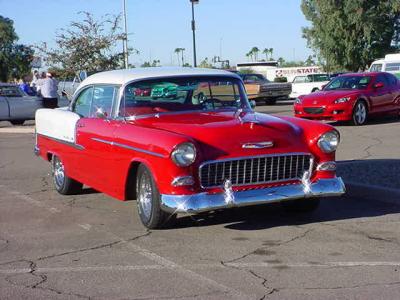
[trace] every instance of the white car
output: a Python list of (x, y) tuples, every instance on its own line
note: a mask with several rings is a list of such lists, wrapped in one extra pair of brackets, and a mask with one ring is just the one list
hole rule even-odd
[(396, 53), (398, 54), (387, 54), (384, 59), (380, 59), (373, 62), (370, 67), (369, 70), (371, 72), (386, 72), (394, 74), (396, 77), (400, 78), (400, 53)]
[(292, 93), (290, 94), (290, 98), (296, 98), (300, 96), (301, 95), (306, 95), (316, 91), (318, 91), (322, 89), (324, 85), (326, 85), (330, 80), (330, 78), (328, 74), (309, 74), (311, 75), (297, 76), (295, 77), (292, 83)]

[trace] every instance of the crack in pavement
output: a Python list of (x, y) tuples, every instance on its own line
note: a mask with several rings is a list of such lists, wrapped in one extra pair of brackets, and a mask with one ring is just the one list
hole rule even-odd
[[(279, 242), (275, 242), (267, 247), (260, 247), (256, 249), (237, 258), (232, 259), (227, 261), (220, 261), (220, 264), (225, 267), (235, 269), (241, 271), (245, 271), (252, 275), (252, 276), (262, 280), (261, 284), (263, 288), (269, 290), (264, 296), (260, 298), (260, 300), (264, 299), (269, 295), (280, 291), (280, 289), (272, 287), (267, 286), (267, 279), (259, 275), (252, 270), (239, 267), (231, 264), (241, 260), (261, 250), (267, 250), (271, 248), (286, 245), (296, 240), (303, 238), (308, 234), (314, 230), (314, 227), (306, 230), (302, 233), (292, 238), (285, 241)], [(301, 228), (301, 225), (296, 227)]]
[(370, 139), (376, 142), (376, 143), (369, 144), (369, 145), (365, 147), (362, 151), (363, 151), (367, 154), (359, 159), (366, 159), (371, 157), (372, 155), (369, 150), (373, 147), (383, 144), (383, 141), (380, 139), (376, 137), (369, 137), (359, 134), (356, 135), (358, 136), (366, 139)]

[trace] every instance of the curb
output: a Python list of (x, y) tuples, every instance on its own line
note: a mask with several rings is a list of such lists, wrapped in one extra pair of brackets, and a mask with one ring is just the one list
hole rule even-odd
[(345, 181), (346, 188), (347, 190), (345, 195), (352, 197), (361, 197), (365, 199), (393, 204), (400, 205), (400, 189), (397, 189), (386, 187), (357, 183), (349, 181)]

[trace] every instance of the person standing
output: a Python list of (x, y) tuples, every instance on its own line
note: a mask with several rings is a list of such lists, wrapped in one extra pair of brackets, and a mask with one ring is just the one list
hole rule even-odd
[(58, 88), (58, 84), (57, 80), (53, 78), (52, 74), (48, 72), (47, 74), (46, 72), (46, 78), (44, 79), (40, 82), (40, 92), (43, 99), (43, 104), (44, 108), (57, 108), (58, 106), (58, 93), (57, 95)]

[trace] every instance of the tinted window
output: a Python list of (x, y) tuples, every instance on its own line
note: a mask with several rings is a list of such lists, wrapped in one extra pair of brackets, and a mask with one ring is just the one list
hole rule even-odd
[(249, 74), (251, 75), (246, 75), (244, 79), (244, 81), (249, 82), (263, 82), (268, 80), (262, 75), (260, 74)]
[(298, 76), (294, 78), (293, 83), (304, 83), (312, 81), (306, 76)]
[(97, 113), (101, 113), (106, 115), (104, 116), (111, 116), (112, 109), (113, 103), (114, 100), (117, 95), (117, 88), (113, 86), (95, 86), (93, 92), (93, 97), (92, 102), (90, 108), (90, 112), (89, 117), (97, 117)]
[(21, 97), (25, 95), (25, 93), (17, 86), (0, 86), (0, 96), (11, 97)]
[(77, 98), (74, 105), (73, 111), (80, 115), (84, 117), (88, 117), (90, 113), (90, 108), (92, 99), (93, 91), (93, 87), (89, 87), (81, 92)]
[(400, 71), (400, 63), (387, 63), (385, 69), (385, 71), (390, 71), (388, 72), (393, 71), (391, 72), (396, 71)]
[(370, 71), (373, 72), (378, 72), (382, 71), (382, 64), (372, 64), (370, 68)]
[(363, 89), (367, 88), (368, 85), (371, 80), (371, 76), (340, 76), (335, 78), (323, 89), (326, 90), (330, 90), (349, 89)]
[(315, 74), (314, 76), (313, 74), (314, 81), (317, 82), (329, 81), (330, 79), (328, 74)]

